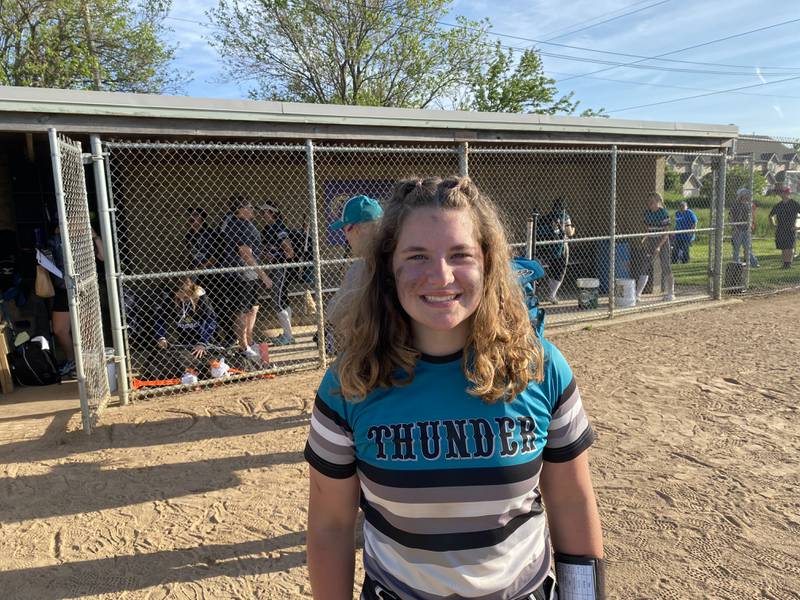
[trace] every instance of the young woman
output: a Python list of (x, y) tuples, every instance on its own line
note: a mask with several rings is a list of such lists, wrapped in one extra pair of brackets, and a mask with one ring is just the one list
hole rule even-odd
[(206, 374), (207, 348), (211, 342), (216, 329), (216, 317), (205, 291), (189, 277), (182, 277), (178, 281), (173, 292), (156, 311), (155, 328), (156, 345), (157, 349), (154, 353), (153, 360), (158, 364), (159, 378), (179, 377), (187, 368), (197, 369), (201, 374)]
[(528, 318), (520, 288), (512, 276), (508, 243), (493, 204), (466, 178), (403, 180), (397, 186), (365, 259), (365, 286), (359, 288), (337, 326), (340, 354), (318, 389), (305, 456), (311, 465), (307, 556), (315, 600), (348, 600), (352, 598), (354, 570), (354, 527), (359, 504), (364, 513), (364, 600), (466, 598), (528, 599), (552, 597), (552, 542), (564, 600), (580, 575), (602, 596), (602, 534), (585, 451), (594, 439), (571, 370), (556, 347), (536, 337)]

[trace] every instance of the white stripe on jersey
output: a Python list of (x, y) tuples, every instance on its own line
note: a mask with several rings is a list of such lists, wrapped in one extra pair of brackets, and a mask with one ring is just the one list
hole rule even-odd
[[(532, 561), (543, 554), (547, 537), (544, 532), (545, 518), (532, 518), (501, 543), (493, 547), (491, 552), (497, 556), (490, 561), (480, 560), (473, 564), (466, 564), (458, 559), (459, 551), (444, 553), (432, 552), (440, 561), (446, 553), (452, 557), (452, 565), (448, 566), (426, 563), (410, 563), (394, 549), (396, 542), (386, 543), (381, 540), (382, 535), (364, 521), (364, 549), (375, 562), (397, 579), (408, 583), (414, 588), (424, 593), (446, 597), (478, 597), (506, 589)], [(466, 554), (477, 555), (475, 549), (462, 551)], [(426, 551), (414, 550), (412, 552), (424, 555)]]
[(552, 431), (560, 428), (568, 424), (582, 409), (582, 403), (579, 397), (572, 408), (565, 414), (557, 418), (552, 419), (548, 427), (548, 431)]
[(352, 447), (354, 444), (352, 440), (347, 436), (334, 431), (326, 427), (317, 419), (316, 414), (312, 411), (311, 421), (310, 421), (312, 429), (331, 443), (339, 445)]

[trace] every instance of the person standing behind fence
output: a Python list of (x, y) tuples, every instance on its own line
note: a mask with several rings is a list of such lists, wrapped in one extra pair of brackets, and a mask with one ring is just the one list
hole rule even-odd
[(694, 231), (697, 225), (698, 219), (696, 215), (688, 206), (687, 202), (681, 201), (679, 210), (675, 212), (675, 231), (685, 231), (690, 233), (676, 233), (674, 236), (674, 245), (672, 249), (672, 263), (688, 263), (690, 259), (690, 248), (695, 239), (695, 235)]
[(343, 230), (347, 242), (355, 259), (349, 266), (344, 276), (339, 288), (327, 303), (325, 315), (327, 323), (330, 327), (330, 332), (326, 328), (326, 339), (329, 351), (333, 349), (333, 340), (330, 334), (334, 331), (338, 320), (337, 308), (346, 310), (353, 293), (360, 284), (365, 268), (364, 257), (371, 241), (377, 230), (383, 211), (379, 203), (375, 200), (365, 195), (360, 195), (349, 199), (343, 206), (341, 218), (330, 225), (329, 229), (333, 231)]
[(775, 248), (781, 250), (783, 263), (782, 268), (787, 269), (791, 268), (793, 261), (796, 242), (797, 218), (800, 213), (800, 204), (791, 197), (791, 190), (787, 187), (780, 187), (776, 191), (782, 199), (771, 210), (769, 214), (770, 219), (776, 228), (775, 235)]
[[(642, 239), (643, 251), (643, 258), (635, 266), (638, 273), (636, 288), (636, 300), (641, 301), (641, 296), (649, 280), (651, 270), (657, 258), (660, 262), (661, 272), (661, 285), (664, 301), (672, 301), (674, 297), (674, 281), (671, 266), (670, 234), (666, 233), (663, 235), (649, 236)], [(648, 232), (669, 232), (671, 228), (671, 221), (668, 211), (664, 208), (662, 196), (656, 192), (652, 192), (647, 198), (647, 205), (643, 217), (645, 227)]]
[(234, 316), (236, 336), (239, 348), (244, 357), (258, 364), (262, 362), (260, 351), (254, 341), (253, 334), (260, 303), (259, 297), (260, 293), (259, 284), (268, 289), (272, 287), (272, 281), (265, 271), (257, 266), (262, 249), (261, 233), (253, 222), (254, 210), (251, 201), (242, 195), (236, 195), (231, 198), (230, 211), (226, 216), (220, 229), (220, 233), (226, 248), (226, 267), (250, 267), (230, 274), (227, 278), (229, 308)]
[[(326, 373), (317, 392), (304, 456), (310, 465), (307, 552), (313, 598), (352, 599), (355, 555), (354, 529), (360, 504), (364, 517), (364, 577), (361, 600), (472, 598), (554, 598), (551, 541), (559, 576), (579, 575), (586, 584), (585, 595), (560, 595), (561, 600), (603, 599), (602, 535), (586, 451), (595, 439), (571, 370), (561, 352), (534, 333), (520, 287), (512, 273), (509, 245), (494, 204), (466, 177), (399, 181), (365, 261), (364, 285), (355, 292), (339, 326), (347, 330), (335, 363)], [(568, 566), (579, 555), (583, 564)]]
[(751, 234), (755, 225), (755, 206), (752, 202), (752, 194), (748, 188), (741, 188), (736, 192), (736, 196), (729, 210), (729, 215), (732, 223), (731, 238), (733, 253), (732, 262), (739, 262), (740, 247), (742, 251), (742, 261), (748, 261), (751, 268), (756, 268), (760, 266), (758, 260), (752, 251), (752, 243)]
[(546, 265), (548, 292), (547, 299), (554, 304), (558, 302), (557, 294), (563, 282), (569, 261), (569, 250), (568, 239), (574, 236), (576, 230), (572, 223), (570, 215), (566, 212), (563, 199), (558, 198), (553, 201), (550, 211), (542, 217), (537, 228), (537, 240), (544, 241), (555, 241), (555, 243), (542, 245), (539, 251), (539, 257)]
[[(262, 236), (265, 248), (265, 255), (270, 263), (277, 264), (290, 262), (295, 260), (295, 252), (288, 229), (285, 224), (280, 210), (273, 204), (263, 202), (258, 208), (262, 213), (266, 225), (262, 232)], [(271, 339), (270, 343), (276, 345), (286, 345), (295, 343), (291, 325), (292, 311), (288, 298), (288, 290), (287, 271), (286, 266), (270, 270), (273, 282), (272, 296), (276, 311), (276, 315), (283, 332), (280, 336)]]

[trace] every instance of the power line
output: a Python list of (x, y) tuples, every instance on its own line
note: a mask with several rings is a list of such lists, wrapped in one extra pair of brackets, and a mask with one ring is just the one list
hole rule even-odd
[[(584, 24), (619, 12), (626, 9), (624, 8), (620, 9), (605, 12), (590, 18), (578, 22), (568, 26), (558, 28), (542, 35), (542, 37), (549, 39), (556, 39), (551, 37), (547, 37), (573, 28), (574, 27), (578, 27)], [(653, 0), (638, 0), (625, 8), (631, 8), (651, 1)]]
[(548, 42), (552, 40), (568, 36), (615, 21), (622, 18), (648, 10), (653, 7), (665, 4), (672, 0), (662, 0), (653, 4), (631, 11), (622, 14), (587, 26), (552, 37), (546, 38)]
[[(716, 92), (716, 90), (685, 86), (670, 85), (628, 80), (599, 77), (584, 77), (587, 79), (633, 85), (663, 88), (668, 89), (676, 89), (700, 92)], [(763, 94), (731, 91), (733, 94), (767, 98), (794, 99), (800, 99), (800, 96), (783, 95), (775, 94)], [(546, 72), (551, 75), (571, 76), (575, 74), (553, 71), (546, 68)], [(561, 80), (556, 77), (557, 82)]]
[[(543, 51), (538, 51), (539, 55), (577, 62), (587, 62), (601, 64), (612, 65), (607, 69), (602, 69), (595, 72), (605, 71), (618, 67), (627, 67), (637, 69), (651, 70), (663, 72), (671, 72), (686, 73), (708, 75), (716, 75), (753, 77), (755, 73), (742, 71), (738, 72), (729, 71), (709, 70), (669, 67), (657, 65), (639, 64), (643, 61), (636, 61), (632, 63), (626, 63), (608, 60), (596, 59), (585, 57), (579, 57)], [(797, 71), (786, 71), (782, 72), (774, 71), (763, 73), (766, 75), (779, 76), (792, 75), (797, 74)], [(574, 76), (561, 80), (562, 82), (577, 78)]]
[[(800, 18), (785, 21), (771, 25), (758, 28), (751, 30), (696, 44), (679, 49), (660, 54), (649, 59), (643, 59), (623, 66), (631, 66), (643, 62), (644, 60), (657, 59), (674, 54), (724, 41), (767, 30), (788, 24), (800, 22)], [(563, 82), (589, 75), (592, 75), (610, 70), (617, 67), (610, 67), (568, 78), (561, 81)]]
[(631, 110), (677, 102), (720, 94), (735, 92), (740, 90), (782, 83), (795, 80), (799, 80), (800, 76), (796, 76), (774, 81), (756, 84), (723, 90), (714, 91), (706, 93), (690, 96), (640, 105), (627, 107), (618, 109), (614, 109), (607, 111), (610, 113), (616, 113)]
[[(549, 45), (570, 49), (611, 55), (642, 59), (633, 63), (622, 63), (623, 67), (649, 60), (659, 60), (663, 62), (672, 62), (705, 66), (715, 66), (729, 68), (773, 70), (799, 71), (800, 67), (788, 67), (784, 66), (774, 67), (770, 66), (738, 65), (693, 61), (678, 59), (664, 59), (660, 57), (724, 40), (730, 38), (722, 38), (656, 56), (646, 56), (628, 53), (618, 52), (552, 42), (521, 36), (496, 32), (491, 32), (495, 36), (523, 41)], [(437, 24), (453, 28), (460, 28), (470, 31), (481, 31), (477, 28), (473, 28), (458, 24), (436, 21)], [(763, 28), (730, 36), (735, 37), (781, 25), (794, 22), (793, 20)], [(584, 62), (593, 62), (593, 60), (585, 57), (576, 57), (562, 56), (566, 59), (580, 60)], [(509, 46), (504, 47), (516, 50), (525, 50), (525, 48)], [(544, 51), (538, 50), (537, 52), (544, 55)], [(585, 75), (595, 74), (593, 72)]]

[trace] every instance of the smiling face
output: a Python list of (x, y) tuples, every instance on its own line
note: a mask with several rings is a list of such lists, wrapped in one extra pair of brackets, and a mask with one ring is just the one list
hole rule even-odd
[(399, 302), (410, 318), (416, 348), (421, 352), (432, 355), (447, 355), (462, 349), (468, 336), (472, 316), (479, 305), (483, 294), (484, 259), (477, 237), (475, 225), (468, 210), (421, 207), (408, 214), (402, 226), (392, 258), (392, 270), (394, 274)]

